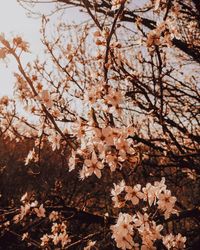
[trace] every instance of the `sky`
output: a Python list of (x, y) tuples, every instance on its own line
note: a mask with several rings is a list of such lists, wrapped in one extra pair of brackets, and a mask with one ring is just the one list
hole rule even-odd
[[(39, 31), (41, 24), (41, 19), (37, 19), (31, 18), (27, 16), (27, 11), (18, 4), (17, 0), (5, 0), (0, 9), (0, 33), (4, 33), (6, 38), (11, 38), (16, 35), (20, 35), (26, 41), (30, 43), (30, 47), (31, 53), (26, 55), (25, 62), (31, 61), (38, 55), (42, 55), (42, 46), (40, 40), (40, 35)], [(14, 81), (13, 72), (17, 71), (17, 66), (12, 58), (7, 62), (7, 65), (0, 60), (0, 96), (7, 95), (12, 96), (13, 91)], [(69, 9), (65, 15), (66, 21), (81, 20), (80, 12), (74, 9)], [(49, 13), (53, 6), (50, 4), (41, 4), (39, 7), (42, 13)], [(147, 0), (140, 0), (139, 2), (143, 4)]]
[[(33, 60), (38, 55), (42, 55), (42, 47), (40, 39), (40, 34), (39, 30), (41, 25), (41, 19), (36, 19), (28, 17), (28, 12), (17, 3), (17, 0), (7, 0), (1, 5), (0, 12), (0, 34), (3, 32), (6, 38), (11, 38), (16, 35), (20, 35), (26, 41), (30, 43), (30, 49), (31, 53), (30, 53), (25, 56), (24, 63)], [(12, 96), (13, 92), (14, 81), (13, 72), (17, 71), (17, 66), (11, 57), (6, 64), (0, 60), (0, 97), (6, 95)], [(44, 4), (39, 6), (41, 12), (49, 13), (53, 6), (50, 4)], [(73, 18), (77, 18), (77, 10), (71, 10), (67, 13), (66, 17), (70, 22)]]
[[(31, 19), (26, 16), (26, 12), (17, 2), (17, 0), (7, 0), (1, 5), (0, 12), (0, 33), (4, 33), (6, 37), (11, 38), (15, 35), (19, 35), (23, 37), (26, 41), (30, 42), (31, 46), (31, 50), (34, 51), (33, 55), (29, 55), (30, 58), (33, 58), (34, 54), (39, 53), (41, 49), (39, 31), (40, 23), (40, 19)], [(7, 61), (7, 67), (4, 62), (0, 62), (0, 96), (7, 95), (12, 95), (14, 78), (13, 77), (13, 72), (17, 70), (17, 66), (15, 64), (11, 59)]]

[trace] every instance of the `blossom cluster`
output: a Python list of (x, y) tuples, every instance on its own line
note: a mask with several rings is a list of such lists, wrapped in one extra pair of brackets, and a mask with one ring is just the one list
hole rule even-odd
[(135, 214), (124, 213), (120, 212), (116, 224), (111, 226), (112, 236), (115, 240), (118, 247), (122, 249), (139, 249), (138, 238), (139, 236), (141, 243), (143, 250), (148, 249), (156, 249), (155, 244), (157, 240), (162, 240), (162, 243), (169, 249), (173, 249), (174, 247), (177, 249), (182, 249), (185, 247), (186, 237), (184, 237), (180, 234), (174, 236), (171, 234), (165, 235), (161, 232), (164, 231), (164, 226), (156, 223), (163, 214), (165, 219), (167, 219), (173, 214), (178, 214), (178, 212), (175, 208), (176, 197), (172, 196), (170, 190), (168, 190), (165, 183), (164, 177), (160, 182), (156, 181), (152, 184), (148, 183), (142, 188), (140, 184), (136, 184), (134, 187), (126, 186), (124, 181), (121, 181), (118, 185), (114, 184), (114, 187), (111, 191), (112, 199), (114, 203), (114, 207), (121, 208), (125, 207), (128, 202), (131, 202), (131, 206)]
[[(71, 242), (71, 240), (67, 232), (67, 227), (66, 223), (63, 222), (61, 223), (54, 222), (51, 228), (51, 234), (44, 234), (41, 238), (41, 246), (47, 246), (52, 240), (53, 245), (56, 246), (60, 244), (63, 249), (67, 244)], [(54, 210), (49, 216), (49, 219), (54, 221), (55, 220), (57, 219), (57, 214)]]
[[(106, 166), (110, 168), (111, 172), (116, 171), (117, 167), (121, 168), (124, 161), (130, 159), (136, 154), (136, 150), (133, 146), (132, 140), (127, 137), (135, 132), (133, 127), (113, 128), (109, 126), (101, 128), (91, 126), (86, 123), (81, 122), (74, 131), (75, 135), (81, 138), (81, 148), (74, 152), (70, 158), (70, 168), (71, 170), (75, 168), (77, 161), (75, 160), (81, 156), (84, 156), (84, 161), (83, 166), (80, 172), (81, 180), (94, 174), (99, 178), (101, 178), (101, 170)], [(84, 134), (84, 137), (81, 135)]]
[(128, 0), (112, 0), (112, 10), (114, 10), (119, 9), (122, 4), (123, 4)]
[(31, 200), (28, 193), (27, 192), (22, 196), (21, 201), (23, 204), (20, 208), (20, 212), (16, 215), (13, 218), (14, 223), (17, 223), (23, 220), (24, 219), (26, 219), (26, 217), (31, 215), (35, 215), (40, 218), (47, 216), (45, 214), (46, 212), (44, 206), (43, 208), (43, 204), (39, 205), (38, 201), (36, 200)]
[[(49, 214), (48, 218), (50, 222), (52, 222), (51, 230), (51, 234), (45, 234), (40, 238), (41, 240), (41, 247), (45, 247), (51, 243), (55, 246), (56, 246), (60, 245), (63, 249), (69, 242), (70, 244), (71, 240), (67, 232), (67, 223), (64, 221), (60, 219), (62, 218), (60, 215), (57, 211), (53, 211)], [(44, 209), (43, 204), (39, 205), (38, 201), (33, 199), (30, 194), (26, 192), (23, 196), (22, 195), (21, 201), (23, 204), (19, 210), (19, 213), (13, 217), (14, 224), (26, 221), (28, 222), (31, 215), (35, 215), (39, 218), (45, 218), (47, 217), (45, 207)], [(22, 240), (28, 240), (29, 238), (29, 233), (27, 232), (22, 235)]]

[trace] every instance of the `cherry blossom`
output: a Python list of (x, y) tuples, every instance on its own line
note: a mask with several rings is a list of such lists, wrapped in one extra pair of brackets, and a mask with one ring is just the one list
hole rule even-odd
[(141, 190), (141, 186), (142, 185), (138, 184), (133, 187), (133, 188), (129, 186), (126, 186), (125, 189), (126, 193), (127, 193), (125, 197), (126, 200), (130, 200), (131, 201), (133, 205), (137, 205), (139, 203), (139, 199), (142, 199), (143, 197), (143, 193), (139, 190)]
[(48, 90), (43, 90), (41, 94), (41, 101), (46, 107), (51, 108), (53, 104), (53, 102), (51, 98), (51, 96)]
[(52, 211), (50, 215), (49, 216), (49, 220), (54, 222), (55, 221), (59, 218), (59, 215), (57, 211)]
[(121, 5), (122, 4), (126, 2), (126, 0), (112, 0), (112, 10), (114, 10), (118, 9)]
[(112, 236), (115, 240), (117, 244), (117, 247), (123, 249), (132, 249), (135, 244), (132, 238), (133, 232), (133, 225), (132, 216), (128, 215), (130, 214), (120, 213), (116, 224), (113, 226), (111, 226), (111, 230), (113, 231), (113, 236)]
[(170, 190), (166, 190), (165, 192), (160, 194), (159, 197), (159, 199), (157, 203), (158, 204), (158, 208), (162, 210), (163, 211), (164, 211), (165, 218), (168, 219), (171, 214), (172, 213), (176, 213), (176, 210), (174, 210), (174, 206), (176, 201), (176, 197), (172, 196), (171, 197), (171, 192)]
[(50, 239), (50, 237), (46, 234), (44, 235), (40, 238), (41, 240), (41, 246), (43, 246), (47, 245)]
[(43, 204), (41, 204), (39, 208), (34, 208), (34, 210), (36, 214), (39, 218), (41, 217), (45, 217), (45, 210), (43, 206)]
[(60, 141), (62, 137), (61, 136), (61, 135), (57, 133), (52, 131), (52, 132), (48, 137), (49, 142), (52, 144), (52, 150), (55, 151), (56, 149), (60, 149)]
[(86, 248), (85, 246), (83, 250), (88, 250), (92, 249), (93, 245), (94, 247), (96, 243), (96, 241), (90, 241), (92, 240), (88, 241)]
[(85, 172), (86, 176), (90, 176), (94, 173), (98, 178), (101, 178), (101, 169), (105, 168), (104, 167), (103, 163), (100, 161), (99, 161), (95, 152), (92, 152), (92, 156), (91, 159), (86, 159), (84, 162), (86, 169), (85, 167)]

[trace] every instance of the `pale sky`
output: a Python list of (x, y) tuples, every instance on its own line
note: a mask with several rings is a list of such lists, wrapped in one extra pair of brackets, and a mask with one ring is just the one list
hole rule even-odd
[[(38, 55), (42, 55), (42, 49), (40, 39), (40, 35), (39, 31), (41, 24), (41, 19), (35, 19), (27, 17), (27, 11), (20, 6), (17, 2), (17, 0), (5, 0), (2, 4), (0, 10), (0, 33), (4, 33), (6, 38), (11, 38), (15, 35), (19, 35), (23, 37), (24, 40), (30, 43), (30, 47), (31, 53), (27, 55), (25, 59), (27, 62), (32, 60)], [(17, 71), (17, 67), (14, 62), (14, 61), (11, 57), (6, 66), (1, 60), (0, 63), (0, 96), (7, 95), (12, 96), (14, 79), (13, 74), (14, 71)], [(68, 19), (70, 22), (77, 17), (78, 12), (74, 9), (70, 9), (66, 15), (66, 20)], [(52, 4), (44, 4), (39, 6), (40, 10), (43, 12), (49, 13), (52, 7)]]
[[(31, 53), (27, 55), (25, 59), (27, 62), (32, 60), (38, 55), (42, 55), (42, 49), (40, 39), (40, 35), (39, 31), (41, 24), (41, 20), (39, 19), (27, 18), (27, 11), (20, 6), (17, 2), (17, 0), (5, 0), (2, 4), (0, 10), (0, 33), (4, 33), (7, 38), (12, 38), (14, 34), (22, 36), (24, 40), (30, 43), (30, 47)], [(13, 72), (18, 70), (15, 64), (13, 59), (8, 61), (7, 66), (0, 60), (0, 96), (7, 95), (12, 96), (13, 90), (13, 85), (14, 81)], [(82, 19), (82, 15), (77, 10), (73, 9), (69, 9), (65, 15), (65, 20), (69, 22), (80, 20)], [(53, 6), (50, 4), (40, 4), (39, 9), (44, 13), (49, 13)], [(140, 0), (140, 3), (143, 4), (147, 0)]]
[[(0, 33), (4, 33), (6, 37), (10, 38), (14, 35), (19, 35), (23, 37), (27, 41), (31, 42), (31, 49), (34, 53), (38, 53), (41, 49), (40, 45), (39, 30), (40, 24), (40, 20), (32, 19), (28, 18), (25, 13), (25, 10), (18, 4), (16, 0), (7, 0), (1, 5), (0, 12)], [(4, 62), (0, 62), (0, 96), (5, 95), (12, 95), (13, 80), (12, 72), (16, 70), (16, 66), (13, 61), (9, 59), (7, 67)], [(31, 54), (30, 57), (31, 59)]]

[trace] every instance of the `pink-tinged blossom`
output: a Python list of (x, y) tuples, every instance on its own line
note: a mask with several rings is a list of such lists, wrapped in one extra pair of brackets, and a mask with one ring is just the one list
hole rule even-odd
[(86, 248), (85, 246), (83, 250), (88, 250), (93, 249), (94, 245), (95, 247), (96, 241), (90, 241), (92, 240), (88, 241)]
[(20, 211), (20, 213), (14, 216), (13, 219), (15, 223), (17, 223), (22, 220), (23, 220), (24, 217), (30, 213), (31, 209), (31, 207), (29, 203), (28, 203), (23, 206), (21, 206)]
[(114, 189), (111, 190), (111, 194), (112, 196), (116, 196), (120, 194), (124, 191), (125, 187), (125, 183), (123, 179), (119, 184), (115, 184), (114, 182)]
[(33, 208), (37, 206), (38, 206), (38, 201), (36, 200), (30, 203), (30, 207)]
[(67, 231), (64, 232), (59, 234), (59, 240), (60, 238), (62, 248), (64, 248), (67, 244), (71, 242), (71, 239), (70, 239), (68, 234), (65, 232)]
[(105, 95), (105, 101), (109, 104), (113, 106), (117, 106), (122, 102), (123, 98), (122, 93), (119, 91), (115, 91), (117, 90), (110, 89), (109, 93), (110, 92), (106, 97)]
[(48, 243), (50, 239), (49, 235), (48, 234), (44, 234), (40, 239), (41, 239), (41, 246), (46, 246)]
[(80, 180), (83, 180), (88, 177), (87, 174), (87, 167), (85, 166), (83, 166), (81, 170), (79, 172), (79, 176)]
[(52, 241), (54, 245), (58, 245), (59, 241), (60, 243), (60, 238), (58, 233), (57, 233), (53, 235), (52, 236)]
[(180, 250), (185, 249), (185, 247), (186, 237), (183, 237), (180, 233), (177, 235), (172, 235), (171, 233), (167, 235), (162, 237), (162, 239), (163, 243), (168, 250), (171, 250), (175, 249)]
[(21, 197), (20, 201), (23, 203), (25, 203), (25, 202), (28, 197), (28, 193), (27, 192)]
[(43, 206), (43, 204), (41, 204), (39, 208), (34, 208), (35, 214), (36, 212), (37, 217), (42, 218), (40, 217), (45, 217), (45, 212), (46, 212)]
[(121, 5), (122, 4), (126, 2), (126, 0), (112, 0), (111, 4), (112, 2), (112, 8), (110, 9), (114, 10), (119, 9)]
[(182, 236), (179, 232), (178, 235), (175, 236), (175, 247), (178, 249), (184, 249), (185, 248), (186, 238), (187, 237)]
[(30, 150), (26, 158), (25, 159), (25, 165), (28, 165), (30, 161), (34, 160), (33, 161), (35, 162), (38, 161), (38, 155), (36, 153), (34, 147), (33, 150)]
[(117, 131), (112, 128), (108, 126), (109, 127), (101, 128), (103, 129), (95, 128), (94, 131), (94, 135), (93, 139), (95, 143), (105, 143), (109, 146), (115, 145), (114, 144), (114, 138), (115, 140), (117, 133), (115, 132)]
[(123, 206), (124, 206), (125, 203), (121, 201), (120, 200), (118, 196), (125, 190), (125, 182), (122, 180), (118, 185), (114, 183), (114, 188), (112, 189), (111, 190), (112, 201), (114, 202), (114, 207), (121, 208)]
[(177, 212), (174, 208), (176, 200), (176, 197), (172, 196), (171, 197), (171, 192), (170, 190), (166, 190), (165, 192), (160, 194), (159, 197), (159, 199), (157, 203), (158, 205), (158, 209), (159, 209), (164, 212), (165, 219), (169, 218), (169, 217), (172, 213), (176, 213)]
[(107, 164), (109, 165), (111, 172), (115, 171), (119, 163), (120, 164), (119, 160), (118, 162), (118, 158), (116, 154), (110, 154), (112, 153), (106, 155), (106, 159), (105, 159)]
[(119, 154), (122, 158), (126, 159), (126, 155), (129, 154), (135, 154), (135, 150), (130, 144), (128, 140), (123, 137), (119, 137), (121, 138), (118, 138), (115, 142), (116, 149), (119, 150)]
[(62, 244), (61, 245), (63, 249), (67, 244), (71, 242), (71, 238), (70, 240), (69, 236), (66, 231), (67, 227), (65, 223), (62, 222), (62, 224), (54, 223), (53, 224), (51, 230), (52, 234), (47, 236), (52, 240), (52, 241), (54, 245)]
[(40, 97), (42, 104), (44, 104), (47, 108), (51, 108), (53, 106), (53, 102), (51, 98), (51, 96), (48, 90), (43, 90), (41, 94), (41, 99)]
[(91, 159), (86, 159), (84, 162), (85, 167), (86, 165), (86, 177), (90, 176), (94, 173), (98, 178), (101, 178), (101, 171), (104, 167), (103, 163), (100, 161), (99, 161), (95, 152), (92, 152), (92, 156)]
[(27, 239), (29, 235), (27, 231), (26, 233), (23, 233), (22, 237), (22, 241), (26, 240)]
[(139, 212), (137, 212), (136, 215), (133, 216), (133, 220), (134, 224), (135, 227), (139, 228), (144, 227), (142, 228), (146, 227), (145, 228), (149, 227), (149, 215), (146, 213), (143, 214)]
[(55, 234), (59, 231), (59, 227), (60, 228), (58, 223), (53, 223), (52, 228), (51, 226), (51, 231), (54, 235)]
[(60, 147), (60, 142), (62, 137), (61, 136), (61, 135), (55, 132), (52, 132), (52, 134), (48, 136), (48, 139), (49, 141), (52, 145), (52, 149), (54, 152), (57, 148), (59, 151)]
[(153, 221), (149, 221), (149, 223), (142, 224), (142, 225), (138, 230), (139, 233), (142, 240), (143, 247), (141, 248), (144, 249), (157, 249), (154, 246), (154, 242), (159, 239), (161, 239), (161, 233), (160, 233), (163, 228), (163, 226), (161, 225), (155, 225), (157, 224)]
[(133, 187), (127, 186), (125, 188), (126, 194), (125, 196), (125, 200), (129, 200), (131, 201), (133, 205), (137, 205), (139, 202), (141, 198), (142, 200), (144, 196), (142, 192), (141, 191), (141, 186), (142, 185), (138, 184), (136, 185), (132, 188)]
[(135, 244), (133, 240), (133, 223), (132, 216), (126, 213), (120, 213), (116, 224), (111, 226), (112, 234), (113, 232), (112, 238), (114, 238), (116, 242), (118, 248), (124, 249), (132, 249), (135, 245)]
[(27, 42), (23, 41), (21, 37), (17, 36), (18, 37), (13, 38), (13, 43), (16, 47), (21, 49), (22, 51), (27, 52), (28, 52), (29, 48), (29, 44)]
[(71, 155), (72, 156), (70, 156), (68, 164), (69, 169), (69, 173), (70, 172), (75, 169), (76, 163), (76, 153), (73, 149)]
[(156, 202), (156, 198), (157, 190), (152, 184), (148, 183), (147, 182), (146, 187), (143, 187), (142, 190), (144, 194), (144, 198), (142, 198), (146, 201), (148, 201), (148, 202), (151, 207), (153, 203), (154, 205)]
[(159, 183), (159, 181), (155, 181), (154, 184), (155, 189), (156, 187), (156, 193), (157, 199), (160, 193), (165, 191), (167, 187), (165, 183), (165, 178), (163, 177)]
[(59, 218), (59, 215), (57, 211), (52, 211), (49, 216), (49, 220), (54, 222), (55, 221)]

